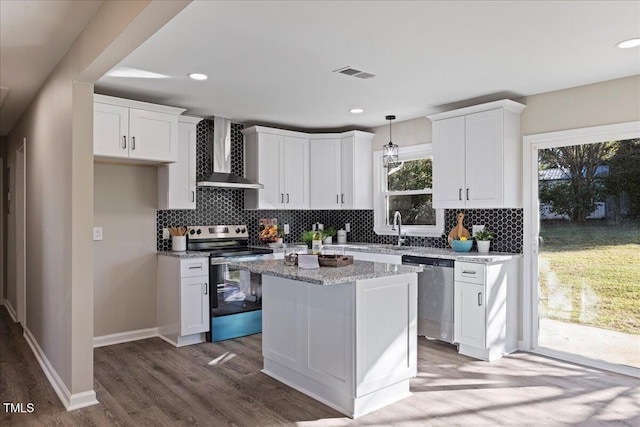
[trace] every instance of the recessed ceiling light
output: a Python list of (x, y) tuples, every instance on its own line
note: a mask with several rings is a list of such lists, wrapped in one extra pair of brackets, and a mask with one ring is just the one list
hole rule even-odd
[(106, 74), (109, 77), (141, 78), (152, 79), (169, 78), (169, 76), (164, 75), (144, 70), (127, 67), (118, 67), (113, 69)]
[(358, 114), (363, 113), (364, 110), (361, 108), (354, 108), (350, 110), (351, 113)]
[(191, 73), (187, 75), (192, 79), (197, 80), (205, 80), (209, 77), (207, 75), (199, 73)]
[(617, 46), (620, 48), (630, 48), (640, 46), (640, 38), (635, 38), (627, 40), (618, 43)]

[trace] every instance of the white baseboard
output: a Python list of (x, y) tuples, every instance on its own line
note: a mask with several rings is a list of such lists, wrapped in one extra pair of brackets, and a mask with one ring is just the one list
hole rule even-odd
[(68, 412), (77, 409), (100, 403), (96, 400), (96, 395), (94, 390), (73, 394), (72, 395), (51, 364), (28, 328), (24, 328), (24, 337), (31, 349), (54, 390), (65, 407)]
[(150, 338), (158, 336), (158, 327), (154, 328), (151, 328), (111, 334), (102, 336), (94, 337), (93, 342), (93, 347), (95, 348), (117, 344), (139, 340)]
[(3, 304), (6, 308), (8, 312), (14, 323), (17, 323), (17, 313), (9, 301), (10, 300), (4, 299), (2, 302), (2, 306)]

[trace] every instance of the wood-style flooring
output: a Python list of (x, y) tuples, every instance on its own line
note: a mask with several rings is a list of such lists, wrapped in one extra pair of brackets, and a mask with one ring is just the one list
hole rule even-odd
[(176, 349), (158, 338), (99, 348), (94, 350), (95, 388), (100, 404), (67, 413), (42, 371), (22, 335), (22, 330), (2, 308), (0, 312), (0, 398), (1, 402), (34, 403), (34, 413), (12, 414), (0, 409), (0, 423), (3, 427), (48, 425), (63, 426), (273, 426), (289, 425), (310, 426), (540, 426), (597, 426), (601, 425), (640, 426), (640, 380), (525, 353), (517, 353), (492, 363), (482, 362), (457, 354), (450, 345), (419, 339), (419, 375), (412, 382), (413, 396), (354, 421), (261, 373), (261, 334), (214, 344), (206, 343)]

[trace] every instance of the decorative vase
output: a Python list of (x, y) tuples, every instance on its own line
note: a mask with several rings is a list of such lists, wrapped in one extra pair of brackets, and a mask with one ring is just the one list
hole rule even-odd
[(490, 241), (488, 240), (484, 241), (477, 241), (478, 252), (481, 253), (488, 253), (490, 248)]

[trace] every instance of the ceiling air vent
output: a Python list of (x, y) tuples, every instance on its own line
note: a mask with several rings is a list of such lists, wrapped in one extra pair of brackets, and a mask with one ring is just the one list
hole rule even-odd
[(7, 87), (1, 87), (0, 85), (0, 107), (2, 107), (4, 101), (9, 91), (9, 88)]
[(376, 75), (352, 68), (349, 66), (338, 69), (333, 71), (335, 72), (346, 75), (356, 77), (362, 79), (367, 79), (375, 77), (375, 76)]

